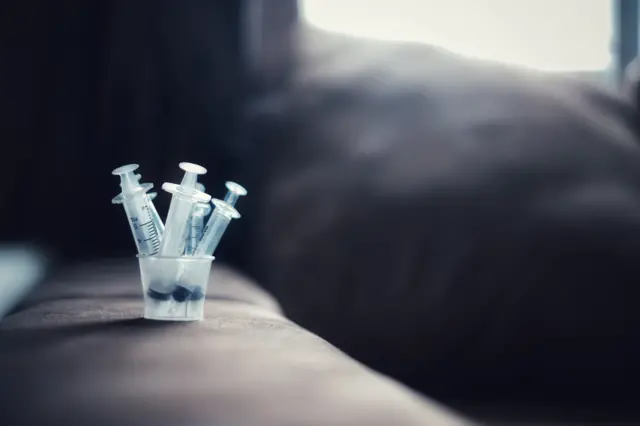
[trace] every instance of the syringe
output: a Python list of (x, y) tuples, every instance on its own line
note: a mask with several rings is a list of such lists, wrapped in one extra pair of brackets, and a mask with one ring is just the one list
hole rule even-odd
[(213, 199), (212, 202), (215, 207), (204, 229), (202, 238), (197, 246), (195, 253), (195, 257), (202, 256), (212, 256), (229, 224), (232, 219), (237, 219), (241, 216), (236, 209), (224, 201), (217, 199)]
[(146, 193), (151, 188), (152, 184), (139, 185), (138, 178), (133, 172), (140, 167), (136, 164), (130, 164), (114, 169), (112, 174), (120, 177), (121, 181), (120, 185), (122, 192), (111, 201), (115, 204), (123, 204), (138, 251), (139, 255), (152, 255), (157, 253), (160, 246), (161, 221), (153, 204)]
[(195, 189), (169, 183), (164, 183), (162, 187), (164, 190), (172, 194), (172, 198), (169, 209), (165, 226), (164, 236), (162, 240), (159, 252), (160, 256), (174, 256), (178, 257), (183, 255), (185, 249), (189, 217), (191, 213), (193, 204), (198, 202), (205, 203), (210, 201), (211, 197), (207, 194), (199, 191)]
[[(144, 183), (140, 185), (143, 189), (150, 202), (149, 204), (149, 208), (152, 218), (154, 224), (160, 241), (162, 239), (164, 231), (164, 224), (161, 219), (152, 201), (156, 198), (157, 194), (156, 192), (147, 192), (154, 187), (152, 183)], [(113, 204), (122, 204), (123, 200), (122, 194), (119, 194), (111, 200)], [(140, 180), (140, 175), (136, 175), (137, 179)]]
[(181, 182), (180, 185), (185, 188), (196, 188), (197, 181), (198, 175), (202, 175), (207, 173), (207, 169), (199, 165), (193, 163), (185, 162), (181, 162), (179, 165), (180, 168), (185, 171), (185, 173)]
[[(220, 210), (216, 209), (219, 213), (219, 217), (211, 217), (205, 229), (213, 228), (208, 236), (209, 240), (208, 247), (206, 242), (201, 247), (201, 251), (199, 255), (206, 253), (213, 253), (217, 247), (231, 219), (235, 219), (241, 216), (234, 207), (239, 197), (247, 195), (247, 190), (236, 182), (228, 181), (224, 184), (229, 189), (224, 199), (225, 204), (221, 204), (218, 199), (212, 200), (214, 204), (222, 206)], [(204, 230), (199, 241), (204, 239)], [(207, 211), (202, 218), (210, 213)], [(232, 210), (228, 209), (230, 206)]]
[(240, 196), (244, 196), (247, 195), (247, 190), (236, 182), (228, 181), (224, 184), (228, 190), (228, 191), (224, 199), (225, 202), (231, 206), (234, 207), (236, 203)]
[[(204, 228), (204, 219), (210, 214), (212, 209), (211, 205), (208, 201), (207, 203), (195, 203), (193, 206), (189, 221), (188, 237), (185, 249), (185, 255), (192, 256), (195, 252), (197, 245), (202, 237)], [(196, 187), (200, 192), (205, 192), (205, 188), (203, 184), (197, 182)]]

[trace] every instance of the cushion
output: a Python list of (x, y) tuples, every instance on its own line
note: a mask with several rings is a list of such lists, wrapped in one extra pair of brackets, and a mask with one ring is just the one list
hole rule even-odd
[(260, 113), (264, 178), (270, 190), (263, 199), (258, 248), (262, 278), (289, 317), (374, 368), (398, 379), (427, 394), (443, 398), (488, 396), (589, 404), (624, 401), (640, 379), (640, 338), (640, 268), (640, 150), (638, 144), (638, 110), (611, 90), (593, 86), (576, 79), (469, 59), (427, 45), (354, 39), (304, 27), (300, 29), (298, 73), (288, 92), (277, 95)]

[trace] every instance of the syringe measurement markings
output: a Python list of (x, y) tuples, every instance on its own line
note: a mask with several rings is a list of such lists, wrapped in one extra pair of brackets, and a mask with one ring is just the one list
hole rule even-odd
[(158, 237), (157, 231), (154, 224), (152, 220), (149, 220), (149, 221), (142, 224), (141, 223), (141, 227), (146, 226), (149, 237), (143, 241), (152, 241), (152, 246), (153, 250), (157, 252), (159, 248), (160, 244)]
[(151, 249), (153, 254), (157, 253), (160, 247), (160, 242), (158, 236), (157, 230), (154, 223), (151, 215), (149, 206), (145, 202), (140, 208), (141, 214), (147, 218), (148, 220), (140, 224), (139, 216), (137, 219), (138, 223), (137, 225), (142, 233), (143, 234), (140, 242), (148, 243), (150, 241)]

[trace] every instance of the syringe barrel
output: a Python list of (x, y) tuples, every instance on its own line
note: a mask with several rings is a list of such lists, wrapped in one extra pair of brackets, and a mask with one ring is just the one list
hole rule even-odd
[(153, 255), (157, 253), (160, 245), (160, 240), (157, 229), (152, 216), (152, 212), (155, 208), (144, 192), (140, 191), (139, 192), (123, 198), (123, 204), (139, 255)]
[(230, 217), (217, 213), (215, 209), (205, 227), (202, 238), (196, 249), (196, 256), (201, 256), (206, 255), (211, 256), (219, 244), (231, 220)]
[(162, 240), (164, 233), (164, 224), (152, 201), (151, 197), (147, 194), (149, 210), (158, 235), (159, 240)]
[(174, 194), (171, 201), (165, 225), (164, 233), (159, 252), (160, 256), (182, 256), (185, 250), (187, 233), (189, 225), (189, 217), (191, 212), (193, 201), (181, 196)]
[(188, 234), (187, 243), (185, 249), (185, 255), (190, 256), (194, 254), (197, 246), (201, 238), (203, 233), (204, 223), (204, 218), (203, 211), (197, 204), (193, 206), (193, 210), (189, 218)]

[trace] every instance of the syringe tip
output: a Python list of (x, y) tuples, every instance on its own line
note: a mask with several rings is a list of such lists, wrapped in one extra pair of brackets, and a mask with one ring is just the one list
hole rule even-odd
[(199, 165), (193, 163), (187, 162), (181, 162), (180, 164), (179, 162), (179, 167), (186, 172), (198, 174), (197, 175), (207, 174), (207, 169)]
[(237, 183), (232, 181), (227, 181), (225, 184), (226, 187), (230, 192), (239, 196), (243, 196), (247, 195), (247, 191), (244, 187)]
[(139, 168), (139, 164), (127, 164), (129, 165), (124, 165), (117, 168), (112, 171), (112, 174), (117, 176), (133, 172)]

